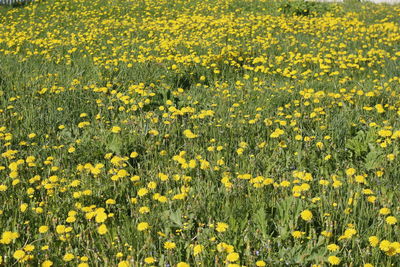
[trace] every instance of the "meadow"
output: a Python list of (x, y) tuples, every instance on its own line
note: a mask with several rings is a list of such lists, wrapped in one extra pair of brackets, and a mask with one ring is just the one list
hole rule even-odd
[(400, 5), (380, 5), (348, 1), (344, 3), (307, 3), (299, 1), (235, 0), (56, 0), (0, 8), (0, 266), (207, 266), (361, 266), (365, 267), (400, 266), (400, 67)]

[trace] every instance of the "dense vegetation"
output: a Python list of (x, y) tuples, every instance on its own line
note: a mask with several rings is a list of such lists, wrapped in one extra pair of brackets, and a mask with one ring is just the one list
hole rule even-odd
[(0, 8), (0, 198), (0, 260), (4, 265), (81, 266), (281, 266), (400, 266), (400, 260), (400, 192), (400, 71), (400, 6), (393, 6), (356, 3), (328, 4), (293, 1), (278, 2), (257, 0), (91, 0), (57, 0)]

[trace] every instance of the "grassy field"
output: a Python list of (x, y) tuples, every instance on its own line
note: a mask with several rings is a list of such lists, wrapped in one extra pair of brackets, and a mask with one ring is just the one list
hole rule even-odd
[(336, 4), (250, 0), (92, 0), (57, 0), (12, 7), (0, 7), (0, 262), (5, 266), (206, 266), (361, 266), (365, 267), (400, 266), (400, 10), (400, 6), (351, 3)]

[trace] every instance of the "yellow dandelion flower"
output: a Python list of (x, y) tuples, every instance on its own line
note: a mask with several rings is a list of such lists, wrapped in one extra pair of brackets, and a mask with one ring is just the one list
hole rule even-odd
[(113, 133), (117, 133), (121, 132), (121, 128), (118, 126), (114, 126), (111, 128), (111, 132)]
[(74, 259), (75, 257), (73, 254), (69, 253), (68, 253), (64, 255), (63, 260), (67, 262), (68, 262)]
[(397, 221), (396, 217), (392, 216), (388, 216), (385, 220), (387, 224), (392, 225), (396, 224), (397, 222)]
[(312, 212), (309, 210), (307, 209), (303, 211), (302, 210), (301, 215), (300, 213), (302, 219), (306, 221), (307, 221), (307, 222), (312, 220), (313, 216)]
[(146, 222), (142, 222), (137, 225), (137, 230), (140, 231), (144, 231), (148, 229), (149, 229), (149, 224)]
[(130, 265), (131, 264), (127, 261), (123, 261), (119, 262), (117, 266), (120, 267), (129, 267)]
[(22, 250), (18, 250), (14, 252), (13, 256), (16, 260), (20, 260), (21, 259), (26, 255), (24, 251)]
[(53, 262), (49, 260), (44, 261), (41, 265), (41, 267), (49, 267), (53, 266)]
[(190, 267), (190, 265), (188, 263), (184, 262), (180, 262), (175, 266), (178, 267)]
[(101, 235), (103, 235), (107, 233), (108, 231), (108, 230), (105, 224), (101, 224), (97, 229), (97, 232)]
[(233, 252), (231, 253), (230, 253), (226, 256), (226, 260), (229, 262), (234, 262), (238, 260), (239, 260), (240, 257), (238, 253), (234, 252)]
[(176, 248), (176, 244), (174, 242), (170, 242), (168, 241), (164, 243), (164, 248), (170, 250)]
[(333, 243), (328, 245), (327, 244), (327, 249), (330, 251), (337, 251), (341, 248), (339, 246)]
[(223, 222), (218, 222), (216, 228), (215, 227), (216, 231), (221, 232), (225, 232), (229, 227), (229, 225)]
[(145, 263), (148, 264), (152, 264), (156, 262), (155, 258), (151, 257), (146, 257), (144, 260)]
[(341, 259), (339, 257), (335, 256), (329, 256), (328, 258), (328, 262), (332, 265), (339, 265), (341, 261)]
[(183, 131), (183, 135), (187, 138), (189, 139), (193, 139), (197, 137), (199, 135), (194, 134), (191, 130), (187, 129)]
[(195, 245), (193, 248), (193, 252), (194, 256), (196, 256), (202, 252), (204, 247), (201, 245)]

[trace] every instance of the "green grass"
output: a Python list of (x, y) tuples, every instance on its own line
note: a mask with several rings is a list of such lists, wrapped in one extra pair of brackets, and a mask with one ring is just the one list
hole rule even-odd
[[(6, 266), (16, 264), (33, 266), (51, 261), (54, 265), (125, 266), (167, 266), (197, 266), (329, 266), (337, 263), (343, 266), (395, 266), (400, 264), (399, 226), (400, 176), (399, 159), (400, 117), (399, 80), (399, 23), (400, 7), (348, 1), (342, 4), (315, 3), (296, 1), (264, 1), (214, 0), (64, 1), (43, 1), (17, 7), (0, 7), (0, 171), (1, 229), (0, 250), (1, 262)], [(140, 222), (148, 222), (149, 228), (143, 231), (137, 230)], [(176, 248), (165, 249), (165, 242), (175, 242)], [(312, 212), (312, 220), (300, 215), (307, 210)], [(48, 226), (48, 232), (39, 232), (40, 226)], [(377, 246), (371, 241), (374, 235), (379, 239)], [(217, 223), (227, 223), (225, 231)], [(335, 252), (330, 244), (340, 246)]]

